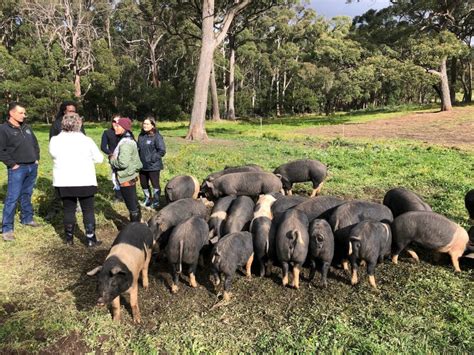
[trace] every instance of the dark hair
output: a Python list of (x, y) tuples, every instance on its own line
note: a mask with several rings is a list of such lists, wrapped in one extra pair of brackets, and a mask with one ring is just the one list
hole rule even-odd
[(8, 104), (8, 115), (9, 117), (9, 112), (16, 108), (17, 106), (24, 107), (22, 104), (16, 101), (13, 101)]
[(57, 119), (61, 119), (63, 117), (67, 106), (74, 106), (76, 109), (77, 111), (77, 106), (76, 102), (69, 100), (65, 100), (67, 101), (63, 101), (60, 106), (57, 114), (55, 118), (57, 121)]
[[(142, 123), (142, 125), (145, 120), (149, 120), (153, 127), (150, 132), (154, 135), (156, 132), (156, 121), (154, 117), (152, 116), (146, 116), (143, 121)], [(143, 135), (144, 135), (149, 134), (143, 130), (143, 127), (140, 134)]]

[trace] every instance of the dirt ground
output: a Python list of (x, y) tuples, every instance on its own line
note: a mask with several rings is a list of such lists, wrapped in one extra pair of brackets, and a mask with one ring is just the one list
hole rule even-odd
[(416, 140), (431, 144), (436, 144), (451, 147), (474, 149), (474, 106), (467, 107), (457, 107), (448, 112), (422, 112), (414, 113), (394, 118), (380, 120), (364, 123), (343, 124), (339, 125), (317, 127), (301, 130), (306, 134), (329, 137), (373, 138), (377, 139), (390, 138)]

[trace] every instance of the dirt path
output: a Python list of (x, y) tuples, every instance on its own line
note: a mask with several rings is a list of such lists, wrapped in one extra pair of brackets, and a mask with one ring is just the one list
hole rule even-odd
[(312, 135), (331, 137), (342, 137), (373, 138), (377, 139), (384, 138), (393, 138), (417, 140), (422, 142), (460, 148), (474, 149), (474, 106), (454, 108), (451, 112), (423, 112), (410, 114), (399, 117), (374, 121), (365, 123), (343, 124), (339, 125), (310, 128), (305, 128), (302, 132)]

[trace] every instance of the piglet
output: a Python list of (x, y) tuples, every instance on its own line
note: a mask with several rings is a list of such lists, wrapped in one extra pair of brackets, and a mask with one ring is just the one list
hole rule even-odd
[(391, 230), (388, 224), (375, 221), (370, 221), (366, 220), (359, 223), (351, 229), (350, 235), (349, 256), (352, 268), (352, 277), (351, 281), (352, 285), (358, 284), (358, 268), (361, 261), (365, 261), (367, 265), (367, 271), (369, 282), (372, 287), (377, 288), (374, 273), (377, 262), (382, 263), (384, 258), (390, 255), (392, 239)]
[(299, 276), (302, 266), (306, 259), (309, 249), (308, 220), (306, 216), (303, 212), (291, 209), (282, 216), (276, 231), (275, 243), (276, 247), (276, 255), (282, 266), (282, 282), (283, 286), (288, 286), (288, 279), (289, 265), (293, 266), (293, 278), (291, 286), (297, 289), (299, 288)]
[(195, 276), (201, 249), (208, 243), (209, 228), (205, 220), (200, 217), (193, 217), (175, 226), (171, 234), (166, 249), (167, 259), (172, 266), (172, 281), (171, 292), (175, 294), (178, 290), (177, 282), (182, 271), (182, 264), (187, 264), (189, 267), (189, 278), (191, 287), (197, 287)]
[[(394, 219), (392, 226), (393, 243), (392, 252), (392, 263), (397, 264), (399, 254), (413, 242), (427, 249), (449, 254), (453, 265), (456, 272), (460, 272), (459, 259), (463, 254), (468, 245), (469, 237), (465, 229), (443, 216), (434, 212), (418, 211), (404, 213)], [(418, 256), (414, 250), (406, 249), (415, 261), (419, 261)]]
[(232, 280), (237, 269), (245, 265), (247, 277), (251, 278), (251, 266), (253, 259), (253, 252), (252, 235), (248, 232), (239, 232), (226, 235), (215, 244), (211, 253), (211, 280), (216, 288), (220, 283), (220, 274), (224, 275), (225, 279), (224, 284), (224, 293), (223, 297), (225, 301), (230, 300), (231, 294), (230, 292)]
[(98, 273), (98, 285), (99, 297), (97, 304), (101, 306), (112, 303), (112, 307), (113, 321), (120, 321), (120, 295), (126, 293), (130, 294), (130, 304), (134, 323), (141, 323), (141, 318), (138, 303), (138, 279), (141, 273), (143, 286), (146, 290), (148, 287), (148, 269), (151, 257), (153, 244), (154, 242), (152, 232), (146, 224), (136, 222), (132, 222), (125, 226), (114, 241), (107, 257), (103, 265), (95, 268), (87, 273), (90, 277)]

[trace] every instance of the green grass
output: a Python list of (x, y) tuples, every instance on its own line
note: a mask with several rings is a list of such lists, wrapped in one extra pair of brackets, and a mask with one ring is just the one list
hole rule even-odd
[[(318, 274), (312, 284), (303, 279), (301, 290), (284, 289), (280, 284), (280, 271), (275, 267), (271, 278), (247, 280), (239, 275), (233, 283), (233, 298), (229, 305), (214, 307), (219, 298), (210, 286), (206, 269), (198, 271), (197, 280), (202, 287), (191, 289), (182, 281), (178, 295), (171, 295), (168, 286), (170, 278), (168, 266), (163, 262), (153, 264), (150, 271), (150, 291), (138, 290), (143, 322), (139, 327), (132, 324), (129, 310), (123, 307), (122, 324), (114, 324), (107, 309), (96, 308), (96, 279), (85, 276), (85, 272), (102, 263), (117, 232), (117, 224), (128, 216), (124, 204), (113, 204), (108, 164), (97, 165), (100, 192), (97, 197), (98, 236), (105, 244), (90, 251), (78, 242), (71, 249), (62, 244), (61, 216), (55, 217), (50, 225), (43, 219), (51, 207), (53, 192), (51, 185), (52, 164), (47, 151), (47, 126), (38, 126), (34, 128), (41, 143), (42, 155), (38, 183), (33, 198), (39, 221), (46, 223), (38, 232), (22, 227), (16, 219), (16, 243), (0, 243), (0, 351), (100, 352), (175, 353), (297, 352), (452, 353), (472, 353), (474, 349), (473, 263), (465, 260), (461, 263), (462, 275), (455, 275), (447, 259), (436, 262), (427, 254), (418, 265), (404, 257), (396, 267), (389, 262), (377, 267), (376, 276), (380, 292), (371, 289), (364, 274), (360, 275), (362, 283), (352, 288), (347, 275), (332, 267), (327, 290), (318, 286)], [(405, 186), (419, 193), (436, 211), (467, 227), (467, 214), (463, 205), (463, 196), (473, 185), (474, 152), (412, 142), (324, 139), (291, 133), (294, 128), (336, 123), (320, 118), (288, 118), (268, 124), (247, 122), (207, 124), (211, 143), (186, 143), (183, 139), (187, 123), (159, 123), (167, 145), (162, 184), (177, 174), (191, 174), (200, 179), (226, 165), (236, 165), (253, 162), (270, 170), (287, 161), (299, 158), (316, 158), (327, 164), (330, 174), (322, 194), (381, 201), (386, 190), (395, 186)], [(368, 114), (333, 118), (349, 122), (387, 117)], [(86, 128), (88, 134), (98, 143), (104, 126), (90, 124)], [(3, 166), (0, 173), (0, 201), (4, 200), (6, 189), (6, 174)], [(308, 194), (311, 188), (308, 184), (297, 184), (295, 193)]]

